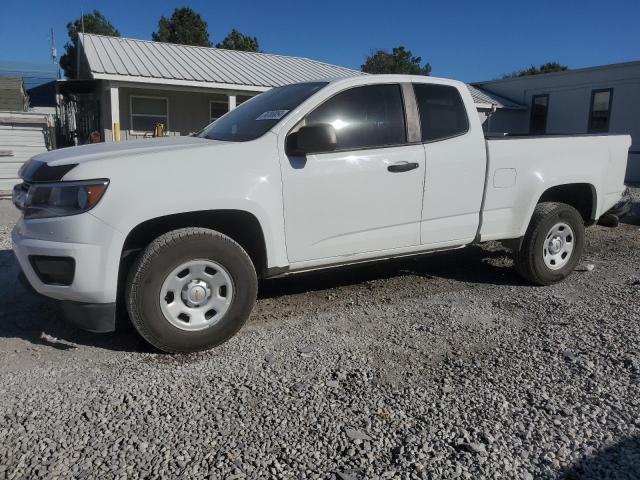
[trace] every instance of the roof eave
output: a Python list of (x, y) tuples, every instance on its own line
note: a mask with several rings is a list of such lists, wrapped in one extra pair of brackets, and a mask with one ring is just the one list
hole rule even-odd
[(270, 86), (263, 86), (223, 83), (205, 82), (186, 80), (170, 79), (150, 77), (105, 74), (92, 72), (92, 77), (96, 80), (102, 80), (123, 82), (130, 83), (140, 83), (158, 85), (167, 85), (213, 89), (238, 90), (244, 91), (259, 92), (267, 91), (273, 87)]

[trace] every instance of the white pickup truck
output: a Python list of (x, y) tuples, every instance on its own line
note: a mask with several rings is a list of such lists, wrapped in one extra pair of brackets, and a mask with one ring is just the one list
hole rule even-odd
[(166, 352), (186, 352), (208, 349), (232, 337), (246, 321), (255, 303), (258, 279), (361, 262), (440, 251), (492, 240), (504, 240), (513, 249), (515, 267), (526, 279), (543, 286), (566, 278), (578, 262), (585, 243), (584, 226), (593, 224), (621, 198), (630, 137), (601, 135), (485, 138), (472, 98), (464, 83), (439, 78), (398, 75), (373, 75), (289, 85), (265, 92), (238, 107), (193, 136), (90, 145), (48, 152), (32, 158), (21, 170), (22, 183), (14, 188), (14, 202), (24, 213), (13, 232), (14, 250), (28, 282), (41, 294), (60, 300), (68, 318), (86, 329), (101, 332), (115, 329), (116, 308), (126, 309), (134, 326), (149, 343)]

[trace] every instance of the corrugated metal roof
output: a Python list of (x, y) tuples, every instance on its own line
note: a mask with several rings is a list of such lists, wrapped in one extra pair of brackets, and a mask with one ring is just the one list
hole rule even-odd
[(498, 108), (513, 109), (526, 109), (526, 107), (509, 99), (472, 85), (467, 85), (475, 103), (478, 104), (483, 104), (494, 105)]
[[(123, 80), (142, 79), (150, 83), (191, 82), (200, 86), (213, 86), (220, 85), (253, 88), (264, 90), (271, 87), (312, 80), (363, 75), (360, 71), (324, 63), (306, 58), (183, 45), (90, 34), (79, 34), (80, 40), (92, 78), (119, 78)], [(498, 108), (525, 108), (520, 104), (469, 84), (469, 89), (477, 105), (494, 105)]]
[(179, 45), (166, 43), (87, 34), (79, 34), (80, 39), (92, 76), (98, 79), (102, 75), (129, 77), (140, 77), (159, 80), (173, 80), (259, 87), (271, 87), (324, 78), (331, 78), (361, 75), (361, 72), (304, 58), (202, 47)]

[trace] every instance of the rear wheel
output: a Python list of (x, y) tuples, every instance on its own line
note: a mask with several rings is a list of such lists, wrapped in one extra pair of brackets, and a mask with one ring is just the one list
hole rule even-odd
[(549, 285), (560, 281), (567, 277), (574, 269), (580, 260), (584, 246), (584, 222), (579, 212), (572, 206), (560, 203), (545, 202), (537, 205), (521, 245), (514, 253), (514, 264), (517, 271), (526, 279), (538, 285)]
[(247, 320), (255, 302), (257, 290), (256, 272), (249, 257), (242, 247), (230, 238), (218, 232), (202, 228), (186, 228), (167, 233), (154, 240), (140, 255), (130, 271), (126, 291), (127, 308), (133, 324), (143, 338), (158, 349), (168, 352), (191, 352), (205, 350), (221, 344), (235, 334)]

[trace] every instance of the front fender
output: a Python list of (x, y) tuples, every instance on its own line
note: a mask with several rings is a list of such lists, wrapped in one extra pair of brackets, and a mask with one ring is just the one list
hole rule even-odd
[(191, 149), (163, 151), (156, 151), (148, 155), (139, 155), (134, 158), (113, 158), (88, 162), (72, 170), (73, 179), (86, 178), (110, 178), (110, 184), (102, 200), (90, 213), (119, 231), (126, 237), (135, 227), (149, 220), (164, 216), (189, 212), (216, 210), (236, 210), (248, 212), (258, 220), (265, 238), (269, 267), (288, 265), (284, 237), (284, 222), (282, 210), (282, 189), (275, 135), (267, 134), (251, 142), (226, 143), (211, 142), (211, 146), (201, 146)]

